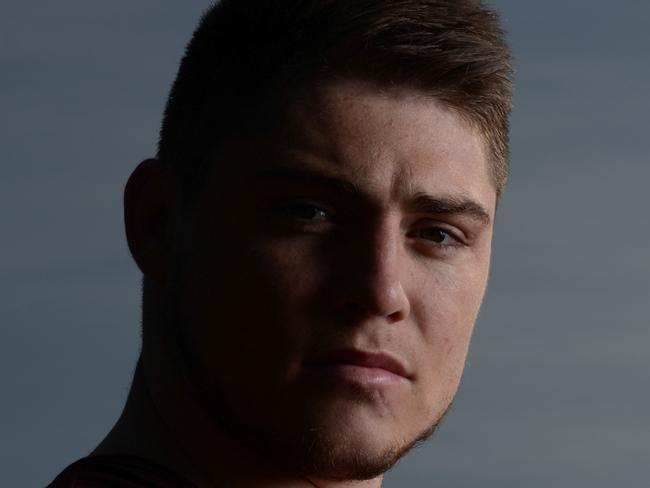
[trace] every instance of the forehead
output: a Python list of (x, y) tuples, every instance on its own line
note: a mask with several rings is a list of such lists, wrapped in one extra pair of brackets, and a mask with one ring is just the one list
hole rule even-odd
[(455, 111), (434, 99), (414, 90), (394, 87), (386, 88), (368, 82), (355, 80), (341, 80), (309, 86), (293, 97), (273, 127), (261, 134), (227, 142), (218, 156), (212, 172), (213, 189), (224, 196), (237, 187), (244, 188), (259, 175), (272, 171), (299, 172), (344, 182), (369, 198), (383, 204), (404, 203), (419, 195), (463, 201), (474, 201), (493, 215), (496, 204), (496, 190), (489, 174), (486, 146), (480, 132)]
[(311, 168), (356, 181), (359, 185), (397, 192), (422, 190), (437, 193), (459, 192), (475, 199), (482, 199), (488, 208), (493, 208), (496, 191), (489, 173), (487, 145), (480, 131), (457, 112), (435, 99), (415, 90), (402, 87), (386, 87), (359, 80), (342, 80), (313, 86), (296, 97), (288, 108), (282, 121), (277, 127), (274, 138), (278, 147)]

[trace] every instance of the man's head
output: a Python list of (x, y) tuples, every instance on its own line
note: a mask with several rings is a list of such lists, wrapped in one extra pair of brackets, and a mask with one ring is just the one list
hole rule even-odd
[(504, 187), (508, 171), (508, 116), (510, 109), (510, 57), (495, 13), (485, 8), (479, 0), (288, 0), (263, 2), (256, 0), (223, 0), (207, 11), (188, 46), (167, 104), (159, 144), (159, 158), (180, 176), (188, 201), (197, 193), (206, 171), (215, 163), (214, 152), (226, 141), (246, 134), (262, 132), (274, 126), (290, 100), (306, 89), (332, 80), (351, 78), (369, 80), (380, 86), (409, 88), (436, 99), (456, 111), (478, 129), (487, 143), (492, 177), (499, 195)]
[(459, 384), (473, 327), (487, 283), (494, 212), (507, 170), (507, 116), (509, 109), (508, 54), (493, 14), (474, 1), (225, 1), (206, 14), (187, 51), (165, 114), (158, 156), (180, 183), (179, 211), (175, 213), (147, 180), (160, 173), (139, 169), (127, 188), (127, 227), (131, 249), (145, 276), (144, 354), (151, 350), (150, 370), (162, 361), (178, 361), (204, 408), (223, 431), (282, 468), (308, 477), (330, 479), (368, 479), (380, 475), (417, 441), (428, 436), (450, 405)]

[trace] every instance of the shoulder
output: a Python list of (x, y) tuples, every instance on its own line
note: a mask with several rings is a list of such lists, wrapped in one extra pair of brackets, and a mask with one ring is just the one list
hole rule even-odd
[(166, 468), (148, 460), (130, 455), (112, 454), (110, 455), (93, 456), (80, 459), (61, 472), (47, 488), (144, 488), (153, 486), (163, 488), (197, 488), (192, 483)]

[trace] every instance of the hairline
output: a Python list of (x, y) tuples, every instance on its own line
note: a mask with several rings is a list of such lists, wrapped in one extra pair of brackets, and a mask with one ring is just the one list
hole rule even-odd
[[(480, 136), (485, 154), (488, 173), (491, 183), (495, 190), (498, 203), (506, 183), (499, 185), (497, 174), (497, 166), (508, 162), (503, 161), (495, 154), (489, 133), (483, 127), (478, 118), (468, 109), (443, 99), (440, 95), (447, 91), (443, 88), (426, 87), (418, 80), (410, 83), (403, 81), (388, 81), (366, 73), (362, 69), (357, 72), (348, 72), (337, 70), (327, 73), (315, 73), (299, 81), (295, 81), (273, 97), (268, 97), (275, 108), (259, 107), (257, 122), (269, 116), (280, 123), (284, 123), (291, 110), (292, 105), (311, 92), (342, 83), (361, 83), (388, 97), (395, 97), (404, 94), (435, 102), (445, 109), (457, 115), (465, 126)], [(239, 131), (221, 135), (208, 150), (203, 158), (205, 165), (192, 183), (189, 189), (185, 188), (180, 180), (182, 198), (185, 203), (194, 202), (199, 199), (204, 188), (207, 177), (219, 163), (219, 152), (231, 141), (252, 139), (273, 128), (265, 126), (261, 128), (242, 127)], [(182, 180), (181, 174), (176, 176)]]

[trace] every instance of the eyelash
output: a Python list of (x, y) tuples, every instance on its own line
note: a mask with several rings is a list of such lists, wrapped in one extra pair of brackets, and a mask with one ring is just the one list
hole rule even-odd
[[(307, 202), (295, 202), (284, 205), (280, 209), (280, 213), (288, 217), (294, 218), (302, 222), (306, 225), (318, 225), (319, 222), (328, 222), (332, 220), (332, 213), (318, 205)], [(462, 238), (455, 232), (439, 225), (433, 225), (428, 227), (420, 227), (408, 233), (407, 236), (413, 238), (421, 238), (442, 249), (449, 249), (463, 246), (465, 244)], [(438, 236), (442, 236), (442, 241), (439, 242), (434, 239), (418, 236), (422, 231), (427, 232), (435, 232)], [(319, 214), (321, 218), (309, 218), (310, 211)]]

